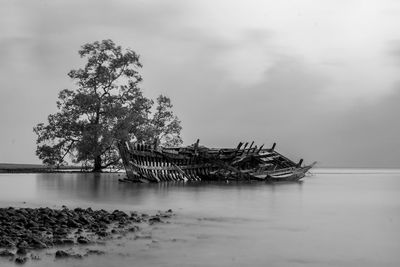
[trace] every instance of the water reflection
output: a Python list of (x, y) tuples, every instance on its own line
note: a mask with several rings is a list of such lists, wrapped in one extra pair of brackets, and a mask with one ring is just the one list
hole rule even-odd
[(62, 174), (37, 174), (36, 179), (36, 189), (38, 197), (46, 196), (47, 201), (71, 203), (82, 202), (113, 205), (117, 204), (122, 205), (138, 206), (142, 208), (166, 207), (167, 205), (178, 206), (181, 208), (195, 206), (202, 206), (204, 210), (215, 202), (214, 206), (218, 206), (218, 203), (224, 203), (224, 197), (233, 198), (233, 202), (247, 202), (262, 195), (267, 199), (269, 205), (274, 203), (273, 199), (283, 194), (290, 191), (292, 195), (297, 191), (301, 195), (302, 183), (274, 184), (267, 184), (260, 182), (244, 183), (228, 182), (197, 182), (185, 183), (181, 182), (171, 183), (147, 184), (130, 184), (117, 182), (120, 177), (118, 174), (97, 174), (87, 173), (83, 174), (71, 173), (64, 173)]

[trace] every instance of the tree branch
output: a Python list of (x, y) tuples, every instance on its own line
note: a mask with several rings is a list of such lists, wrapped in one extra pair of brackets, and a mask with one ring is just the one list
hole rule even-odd
[(62, 157), (61, 158), (62, 162), (63, 161), (65, 157), (70, 151), (72, 147), (75, 142), (73, 139), (70, 145), (69, 145), (66, 151)]
[(119, 156), (118, 159), (115, 160), (110, 162), (103, 166), (100, 167), (102, 168), (106, 168), (117, 163), (119, 163), (117, 162), (121, 159), (120, 158)]
[(104, 93), (99, 97), (101, 98), (105, 96), (105, 95), (109, 94), (109, 91), (112, 84), (114, 82), (119, 78), (121, 77), (127, 67), (127, 65), (123, 65), (125, 66), (122, 66), (120, 71), (119, 74), (112, 79), (111, 78), (108, 84), (103, 86), (103, 88), (102, 88)]

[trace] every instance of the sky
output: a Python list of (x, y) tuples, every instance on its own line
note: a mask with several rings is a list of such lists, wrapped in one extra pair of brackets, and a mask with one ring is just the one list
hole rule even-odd
[(185, 144), (194, 143), (198, 137), (203, 145), (217, 147), (235, 147), (241, 141), (254, 141), (269, 147), (276, 141), (278, 150), (296, 161), (303, 157), (306, 163), (317, 161), (320, 167), (363, 167), (400, 168), (400, 1), (388, 0), (270, 0), (115, 0), (111, 1), (97, 0), (84, 1), (68, 0), (0, 0), (0, 162), (17, 163), (41, 163), (35, 154), (36, 137), (32, 130), (37, 123), (45, 122), (49, 114), (56, 112), (57, 95), (60, 90), (76, 88), (67, 75), (68, 71), (84, 65), (77, 52), (83, 44), (108, 38), (125, 48), (131, 48), (141, 56), (143, 82), (141, 86), (146, 96), (152, 98), (162, 93), (170, 97), (183, 127), (182, 135)]

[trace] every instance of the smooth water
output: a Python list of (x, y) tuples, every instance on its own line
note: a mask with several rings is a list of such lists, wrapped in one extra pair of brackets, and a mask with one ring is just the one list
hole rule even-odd
[[(305, 178), (302, 183), (271, 184), (254, 183), (127, 184), (118, 182), (119, 174), (0, 174), (0, 206), (40, 207), (38, 206), (58, 207), (65, 205), (71, 208), (78, 206), (109, 209), (134, 210), (153, 213), (159, 210), (173, 209), (177, 215), (168, 223), (148, 229), (149, 239), (126, 238), (112, 241), (105, 247), (107, 254), (103, 256), (93, 256), (80, 260), (72, 259), (55, 261), (44, 253), (41, 261), (28, 261), (27, 266), (246, 266), (400, 266), (400, 170), (326, 170), (315, 170), (313, 176)], [(0, 259), (0, 266), (13, 266), (14, 263)]]

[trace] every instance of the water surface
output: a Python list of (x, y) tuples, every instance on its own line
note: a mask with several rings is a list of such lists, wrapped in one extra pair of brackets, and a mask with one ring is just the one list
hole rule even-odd
[[(173, 209), (177, 214), (169, 224), (159, 225), (147, 230), (152, 239), (135, 240), (131, 238), (111, 241), (106, 247), (107, 256), (94, 256), (80, 260), (55, 261), (50, 257), (43, 256), (42, 262), (28, 261), (27, 266), (238, 266), (400, 266), (400, 170), (315, 170), (313, 176), (305, 178), (303, 183), (270, 184), (258, 183), (127, 184), (118, 182), (119, 174), (0, 174), (0, 206), (40, 207), (45, 206), (56, 208), (66, 205), (71, 208), (79, 206), (130, 211), (153, 212), (160, 210)], [(0, 260), (0, 266), (14, 266), (9, 262)]]

